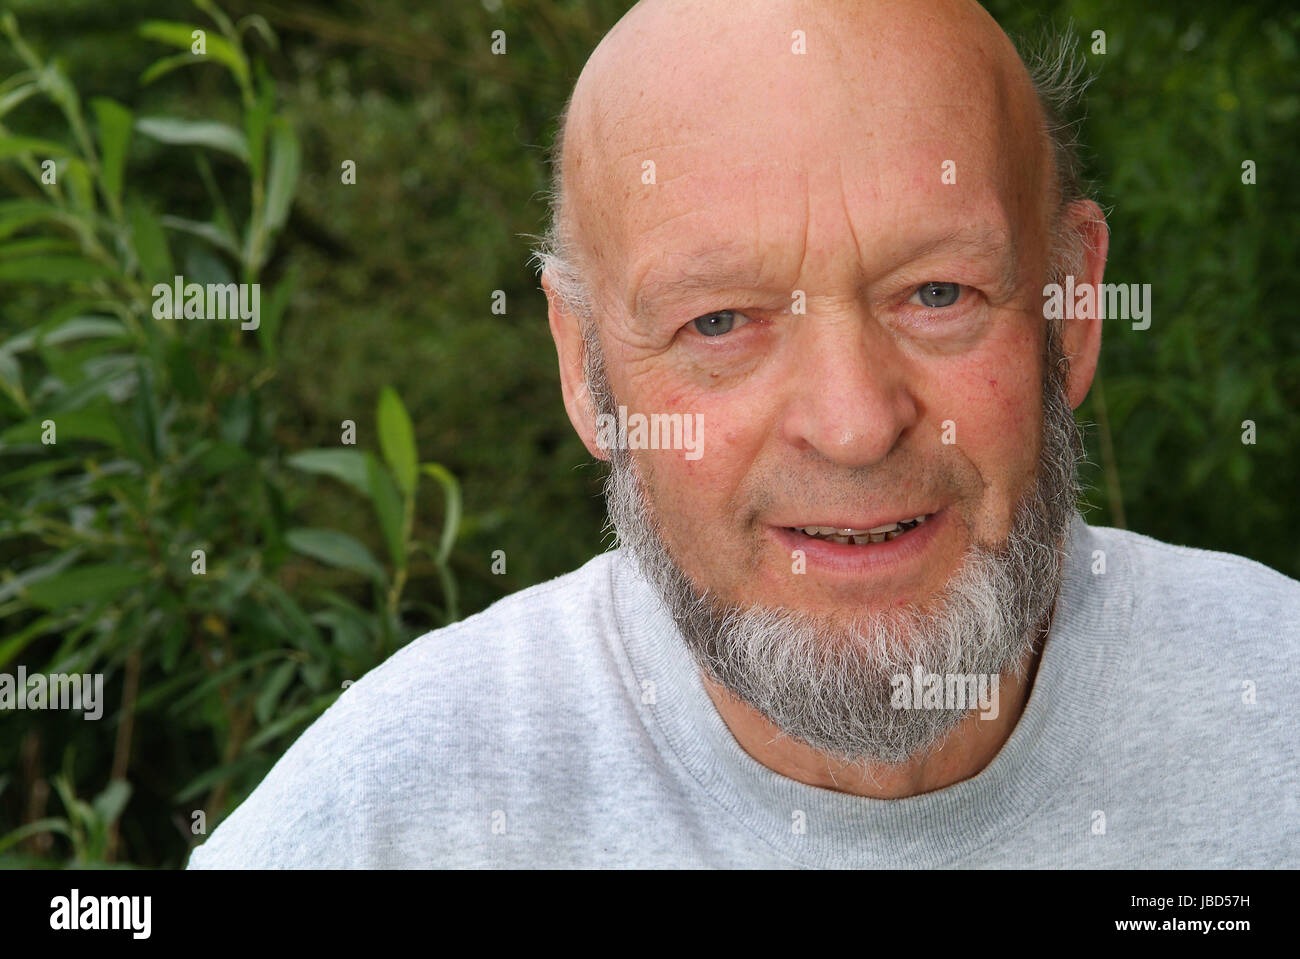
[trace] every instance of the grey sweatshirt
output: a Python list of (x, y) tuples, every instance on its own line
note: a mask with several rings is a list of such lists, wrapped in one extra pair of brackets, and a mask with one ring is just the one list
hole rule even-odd
[(191, 856), (190, 868), (675, 867), (1028, 867), (1033, 868), (1300, 867), (1300, 787), (1297, 694), (1300, 683), (1300, 583), (1239, 556), (1172, 546), (1133, 533), (1087, 526), (1077, 517), (1070, 531), (1064, 581), (1030, 698), (1011, 736), (990, 764), (972, 778), (933, 792), (897, 800), (870, 799), (805, 785), (767, 769), (741, 749), (716, 711), (667, 612), (624, 553), (606, 552), (570, 574), (509, 596), (474, 617), (416, 639), (351, 687), (295, 742), (258, 787)]

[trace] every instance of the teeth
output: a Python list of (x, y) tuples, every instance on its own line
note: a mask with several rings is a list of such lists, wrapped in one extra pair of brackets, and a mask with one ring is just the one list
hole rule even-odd
[(868, 529), (841, 528), (817, 526), (794, 527), (806, 535), (841, 544), (860, 545), (889, 541), (909, 530), (924, 523), (927, 518), (924, 514), (913, 518)]

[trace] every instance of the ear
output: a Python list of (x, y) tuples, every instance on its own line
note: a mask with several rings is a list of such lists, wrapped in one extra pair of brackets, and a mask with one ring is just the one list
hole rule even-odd
[(567, 414), (580, 439), (592, 456), (598, 459), (608, 459), (608, 454), (596, 445), (596, 411), (586, 386), (583, 370), (586, 346), (583, 336), (580, 318), (565, 310), (554, 290), (549, 271), (542, 274), (542, 286), (548, 301), (548, 321), (557, 351), (563, 399)]
[[(1074, 278), (1076, 288), (1081, 284), (1090, 284), (1096, 292), (1100, 293), (1108, 251), (1109, 233), (1102, 210), (1092, 200), (1084, 200), (1071, 204), (1064, 214), (1061, 227), (1066, 233), (1066, 241), (1081, 253), (1076, 265), (1080, 267)], [(1102, 331), (1102, 322), (1099, 309), (1093, 309), (1090, 316), (1063, 320), (1062, 347), (1068, 360), (1067, 395), (1071, 407), (1076, 408), (1082, 403), (1092, 384), (1098, 363)]]

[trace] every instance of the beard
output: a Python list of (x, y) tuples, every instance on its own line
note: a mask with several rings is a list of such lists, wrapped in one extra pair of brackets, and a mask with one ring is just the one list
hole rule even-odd
[[(1045, 352), (1041, 449), (1034, 478), (1015, 508), (1011, 527), (1004, 544), (970, 544), (953, 575), (935, 597), (922, 604), (855, 613), (847, 625), (831, 616), (759, 604), (737, 605), (696, 587), (668, 549), (630, 453), (612, 448), (604, 494), (617, 545), (628, 552), (664, 603), (699, 668), (729, 694), (752, 707), (791, 738), (848, 764), (897, 764), (933, 750), (973, 711), (969, 708), (895, 708), (895, 677), (911, 678), (915, 668), (941, 676), (1023, 675), (1045, 630), (1061, 584), (1067, 530), (1078, 501), (1077, 467), (1083, 456), (1082, 440), (1065, 393), (1066, 364), (1056, 324), (1048, 323)], [(595, 331), (588, 328), (584, 375), (596, 411), (612, 415), (617, 403), (609, 388)]]

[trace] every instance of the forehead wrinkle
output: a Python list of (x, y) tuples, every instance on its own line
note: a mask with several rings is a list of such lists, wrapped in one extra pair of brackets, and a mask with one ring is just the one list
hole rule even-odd
[[(638, 319), (647, 319), (659, 303), (675, 295), (701, 290), (720, 290), (750, 285), (755, 275), (753, 268), (738, 255), (743, 246), (737, 243), (721, 249), (698, 253), (673, 253), (665, 255), (687, 257), (693, 266), (682, 274), (664, 279), (640, 282), (634, 301), (633, 312)], [(1011, 232), (1000, 227), (987, 226), (959, 227), (907, 250), (897, 262), (907, 263), (929, 254), (948, 251), (981, 256), (997, 256), (1001, 270), (998, 279), (1001, 289), (1013, 289), (1017, 284), (1019, 266), (1016, 240)], [(734, 248), (736, 253), (727, 252)]]
[[(740, 285), (756, 276), (753, 263), (744, 259), (743, 244), (732, 243), (722, 247), (696, 253), (667, 253), (666, 257), (686, 257), (691, 263), (691, 267), (681, 274), (647, 281), (644, 276), (638, 284), (633, 306), (634, 316), (645, 320), (659, 303), (674, 295), (697, 290), (719, 289), (727, 285)], [(652, 264), (647, 274), (654, 271), (656, 265)]]
[[(675, 191), (674, 206), (681, 204), (680, 208), (642, 233), (642, 243), (652, 244), (668, 225), (692, 215), (703, 217), (712, 228), (690, 242), (687, 249), (663, 249), (671, 244), (651, 245), (652, 257), (639, 274), (631, 276), (631, 308), (634, 316), (645, 319), (655, 302), (680, 291), (716, 288), (723, 284), (752, 286), (765, 271), (767, 251), (762, 246), (763, 234), (760, 195), (764, 198), (770, 215), (774, 197), (790, 192), (789, 185), (770, 181), (772, 174), (785, 172), (786, 164), (780, 160), (751, 163), (731, 173), (729, 186), (739, 189), (727, 193), (725, 207), (717, 203), (722, 186), (703, 171), (689, 169), (676, 178), (684, 181)], [(690, 232), (679, 229), (668, 231), (671, 236), (691, 236)], [(679, 272), (673, 272), (675, 262), (685, 260), (686, 266)], [(726, 234), (716, 232), (719, 222), (731, 227)], [(796, 171), (796, 182), (803, 182), (803, 171)]]
[(973, 227), (959, 227), (936, 239), (928, 248), (933, 249), (948, 247), (960, 252), (983, 253), (992, 248), (1014, 249), (1014, 237), (1011, 231), (999, 226), (985, 225), (978, 225)]
[(928, 254), (950, 251), (959, 254), (987, 256), (1001, 253), (1002, 267), (1000, 279), (1004, 288), (1014, 286), (1018, 271), (1017, 241), (1013, 232), (1003, 227), (986, 224), (973, 226), (961, 226), (906, 250), (899, 261), (910, 262)]

